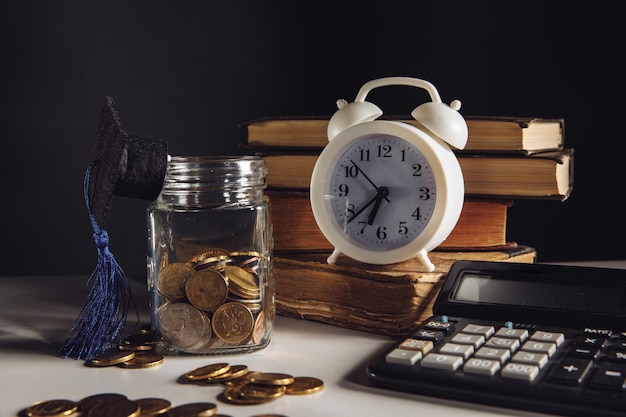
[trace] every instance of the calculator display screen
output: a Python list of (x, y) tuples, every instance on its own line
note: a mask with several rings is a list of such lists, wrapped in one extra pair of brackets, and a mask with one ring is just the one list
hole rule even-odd
[(604, 314), (623, 314), (624, 308), (623, 303), (626, 299), (625, 288), (621, 286), (594, 286), (592, 281), (565, 282), (553, 277), (540, 280), (532, 279), (515, 279), (501, 276), (487, 275), (472, 273), (464, 273), (454, 293), (453, 298), (459, 301), (525, 307), (529, 307), (599, 313)]

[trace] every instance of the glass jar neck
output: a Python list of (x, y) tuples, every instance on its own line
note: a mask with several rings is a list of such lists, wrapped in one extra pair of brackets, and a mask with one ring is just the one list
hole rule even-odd
[(157, 201), (179, 206), (188, 207), (197, 207), (218, 206), (232, 204), (242, 205), (259, 201), (263, 198), (263, 191), (266, 187), (265, 178), (267, 171), (264, 160), (257, 156), (171, 156), (168, 161), (163, 187)]

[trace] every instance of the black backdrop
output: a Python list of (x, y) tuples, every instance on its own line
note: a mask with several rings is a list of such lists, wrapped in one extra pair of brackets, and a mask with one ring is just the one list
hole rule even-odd
[[(236, 154), (245, 133), (237, 124), (259, 116), (332, 114), (337, 98), (352, 99), (363, 82), (385, 76), (413, 76), (434, 82), (445, 102), (461, 98), (463, 114), (563, 117), (566, 122), (566, 146), (576, 148), (574, 192), (566, 202), (517, 200), (509, 213), (509, 238), (537, 248), (540, 261), (625, 258), (621, 241), (625, 229), (620, 196), (624, 174), (623, 153), (624, 41), (619, 14), (607, 0), (576, 6), (571, 2), (497, 1), (339, 1), (332, 2), (262, 1), (19, 1), (0, 4), (0, 44), (2, 55), (0, 137), (2, 141), (0, 237), (0, 274), (88, 274), (95, 268), (96, 253), (83, 199), (82, 185), (97, 121), (106, 94), (113, 97), (128, 132), (167, 138), (171, 155)], [(144, 275), (146, 252), (145, 201), (115, 197), (109, 221), (112, 251), (129, 275)], [(422, 101), (410, 89), (369, 97), (390, 114), (405, 114)]]

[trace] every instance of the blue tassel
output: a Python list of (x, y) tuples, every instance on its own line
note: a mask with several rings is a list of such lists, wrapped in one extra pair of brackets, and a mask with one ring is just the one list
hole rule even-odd
[(78, 359), (90, 359), (122, 343), (125, 335), (125, 325), (129, 307), (132, 301), (132, 294), (128, 279), (110, 251), (108, 233), (99, 227), (91, 211), (88, 193), (91, 173), (94, 165), (92, 161), (87, 170), (84, 182), (84, 194), (88, 212), (94, 232), (93, 236), (98, 255), (98, 261), (97, 266), (88, 280), (86, 286), (88, 293), (85, 305), (76, 320), (65, 343), (59, 351), (62, 356)]

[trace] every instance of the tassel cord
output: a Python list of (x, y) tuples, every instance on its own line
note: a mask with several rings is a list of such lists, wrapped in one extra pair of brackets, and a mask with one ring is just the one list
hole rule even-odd
[(89, 199), (89, 188), (91, 172), (96, 163), (92, 162), (87, 169), (84, 184), (84, 194), (89, 216), (94, 233), (93, 238), (98, 252), (98, 264), (86, 282), (87, 296), (86, 301), (70, 332), (67, 340), (59, 352), (64, 357), (72, 357), (78, 359), (89, 359), (123, 342), (126, 321), (130, 305), (134, 306), (138, 323), (139, 315), (133, 300), (130, 284), (124, 272), (109, 249), (109, 237), (107, 231), (100, 228), (91, 211)]

